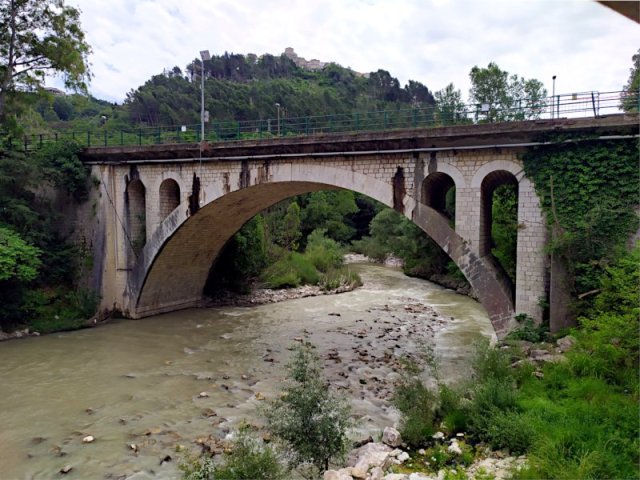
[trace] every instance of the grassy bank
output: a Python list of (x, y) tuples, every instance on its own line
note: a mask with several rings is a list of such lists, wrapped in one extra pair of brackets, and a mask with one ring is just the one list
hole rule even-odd
[[(413, 464), (435, 473), (441, 468), (453, 469), (470, 464), (475, 456), (484, 454), (486, 447), (516, 455), (524, 454), (528, 457), (527, 467), (513, 472), (513, 478), (526, 479), (554, 478), (561, 479), (639, 478), (640, 445), (639, 394), (640, 309), (638, 305), (640, 278), (640, 248), (636, 248), (606, 271), (600, 281), (600, 292), (589, 315), (580, 319), (580, 327), (571, 332), (573, 345), (564, 355), (558, 355), (550, 337), (542, 332), (534, 344), (516, 338), (523, 336), (517, 332), (496, 348), (480, 345), (473, 366), (473, 378), (465, 384), (449, 387), (442, 384), (434, 392), (410, 375), (396, 392), (396, 405), (403, 414), (402, 434), (412, 447), (427, 449), (423, 458), (414, 458)], [(461, 443), (462, 455), (454, 455), (431, 437), (437, 430), (451, 436), (464, 432), (466, 441)], [(531, 361), (548, 350), (547, 362)], [(456, 478), (468, 478), (456, 470)]]

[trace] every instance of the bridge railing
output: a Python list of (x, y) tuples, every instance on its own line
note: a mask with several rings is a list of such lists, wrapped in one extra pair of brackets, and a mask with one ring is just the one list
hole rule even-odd
[[(247, 139), (264, 139), (288, 136), (301, 136), (334, 133), (377, 131), (400, 129), (504, 122), (517, 120), (593, 117), (619, 112), (622, 103), (640, 106), (637, 93), (591, 91), (558, 95), (533, 101), (524, 100), (508, 108), (498, 108), (489, 104), (477, 104), (417, 107), (413, 108), (316, 116), (272, 118), (246, 121), (225, 120), (211, 122), (205, 126), (205, 142), (218, 142)], [(200, 142), (200, 123), (190, 125), (147, 127), (116, 130), (105, 128), (83, 131), (45, 131), (16, 138), (0, 135), (0, 148), (32, 150), (53, 142), (72, 140), (85, 147), (102, 147), (194, 143)]]

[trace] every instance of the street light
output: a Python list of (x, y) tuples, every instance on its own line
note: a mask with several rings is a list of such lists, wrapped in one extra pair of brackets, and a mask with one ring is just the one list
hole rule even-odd
[(204, 62), (210, 60), (211, 58), (210, 54), (208, 50), (200, 51), (200, 56), (202, 61), (201, 66), (201, 132), (200, 139), (202, 143), (204, 140), (204, 129), (205, 117), (204, 94)]
[(275, 103), (275, 105), (277, 109), (277, 135), (280, 136), (280, 109), (281, 107), (279, 103)]
[(555, 113), (554, 114), (555, 109), (555, 104), (556, 100), (555, 95), (555, 87), (556, 75), (553, 75), (552, 78), (553, 82), (552, 93), (553, 102), (552, 100), (552, 108), (551, 117), (553, 120)]

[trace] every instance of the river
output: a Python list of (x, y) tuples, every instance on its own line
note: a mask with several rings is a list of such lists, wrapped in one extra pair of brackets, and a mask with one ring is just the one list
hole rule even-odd
[[(47, 479), (64, 477), (58, 471), (67, 464), (74, 468), (63, 478), (76, 479), (180, 479), (177, 467), (182, 455), (176, 450), (196, 451), (200, 448), (194, 441), (212, 435), (223, 439), (241, 420), (261, 424), (255, 408), (277, 395), (292, 344), (303, 339), (314, 342), (325, 366), (325, 373), (335, 387), (350, 397), (357, 426), (352, 435), (357, 440), (398, 422), (397, 412), (388, 406), (393, 384), (398, 379), (399, 358), (414, 355), (426, 345), (432, 345), (440, 364), (439, 376), (447, 382), (466, 377), (473, 341), (480, 335), (490, 337), (494, 334), (485, 312), (477, 302), (425, 281), (404, 276), (399, 270), (368, 264), (355, 264), (365, 285), (354, 291), (337, 295), (306, 298), (253, 307), (228, 307), (187, 310), (133, 321), (121, 320), (96, 328), (0, 343), (0, 479)], [(82, 443), (88, 434), (96, 438), (93, 443)]]

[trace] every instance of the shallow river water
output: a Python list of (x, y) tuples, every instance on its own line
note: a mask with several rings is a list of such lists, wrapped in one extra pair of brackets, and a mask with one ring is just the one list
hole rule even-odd
[[(312, 297), (253, 307), (229, 307), (187, 310), (135, 321), (121, 320), (97, 328), (0, 343), (0, 479), (115, 479), (180, 478), (177, 466), (181, 457), (176, 448), (196, 452), (200, 447), (194, 442), (210, 435), (223, 439), (241, 420), (261, 424), (255, 408), (276, 395), (281, 385), (291, 344), (304, 338), (316, 345), (331, 384), (350, 398), (357, 426), (351, 436), (357, 439), (376, 434), (399, 419), (388, 401), (400, 369), (399, 358), (417, 353), (424, 345), (433, 345), (440, 362), (440, 377), (450, 382), (468, 375), (468, 356), (478, 335), (490, 337), (494, 334), (483, 308), (475, 301), (425, 281), (409, 278), (396, 269), (366, 264), (354, 265), (365, 285), (352, 292), (329, 296)], [(74, 468), (65, 476), (57, 472), (67, 464)], [(92, 444), (81, 441), (88, 434), (96, 438)]]

